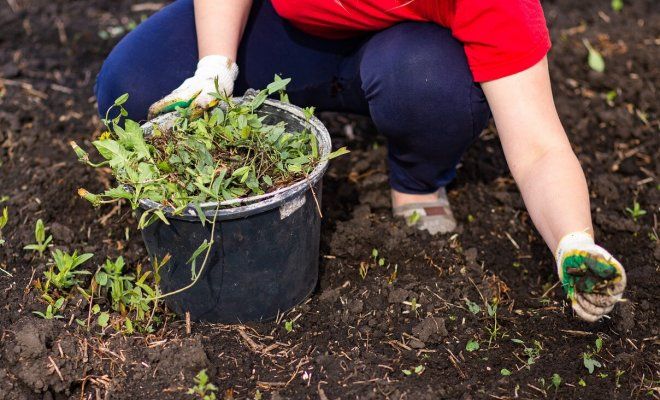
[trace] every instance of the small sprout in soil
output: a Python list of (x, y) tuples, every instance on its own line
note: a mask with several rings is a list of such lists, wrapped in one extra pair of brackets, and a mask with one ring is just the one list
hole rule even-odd
[(623, 0), (612, 0), (611, 2), (611, 6), (612, 10), (616, 12), (620, 12), (623, 8), (624, 3)]
[(603, 345), (603, 341), (602, 338), (598, 337), (595, 341), (596, 351), (597, 353), (601, 351)]
[(259, 389), (257, 389), (254, 395), (254, 400), (262, 400), (262, 396), (263, 396)]
[(534, 364), (540, 357), (541, 350), (543, 350), (542, 344), (538, 340), (534, 340), (534, 347), (528, 347), (522, 340), (518, 339), (510, 339), (515, 343), (523, 345), (523, 352), (527, 357), (527, 364), (530, 365)]
[(598, 361), (592, 358), (594, 354), (588, 353), (583, 353), (582, 358), (583, 356), (583, 364), (584, 366), (589, 372), (591, 375), (594, 371), (594, 368), (598, 368), (602, 367), (601, 363)]
[(505, 368), (503, 368), (500, 370), (500, 374), (503, 376), (509, 376), (511, 375), (511, 371)]
[(359, 271), (358, 271), (360, 276), (363, 280), (366, 278), (369, 268), (369, 263), (365, 262), (360, 262)]
[(595, 49), (593, 47), (587, 39), (583, 39), (583, 45), (587, 48), (588, 52), (588, 64), (591, 69), (597, 72), (603, 72), (605, 69), (605, 62), (601, 54)]
[(554, 373), (551, 378), (552, 385), (556, 388), (555, 389), (556, 391), (559, 387), (562, 381), (562, 379), (560, 375), (556, 373)]
[(468, 214), (467, 219), (468, 222), (471, 223), (475, 221), (476, 219), (477, 218), (472, 215), (473, 214)]
[(578, 382), (578, 386), (579, 385), (583, 387), (586, 387), (587, 385), (585, 381), (581, 378)]
[(611, 90), (606, 93), (606, 98), (608, 105), (613, 106), (613, 103), (616, 98), (617, 98), (618, 94), (616, 90)]
[(598, 374), (598, 377), (602, 379), (606, 378), (609, 376), (607, 375), (609, 374), (605, 373), (602, 372)]
[(63, 297), (58, 299), (53, 303), (48, 305), (44, 313), (37, 311), (33, 311), (33, 313), (45, 319), (60, 319), (65, 317), (56, 313), (62, 308), (65, 299)]
[(5, 244), (5, 240), (3, 238), (2, 230), (6, 225), (8, 221), (8, 208), (4, 207), (1, 215), (0, 216), (0, 245), (4, 245)]
[(491, 327), (490, 325), (485, 329), (489, 332), (489, 336), (488, 345), (490, 349), (492, 343), (496, 340), (498, 336), (503, 336), (503, 334), (500, 330), (500, 326), (498, 322), (497, 315), (498, 304), (496, 300), (491, 304), (486, 302), (487, 311), (489, 316), (493, 318), (493, 323)]
[(515, 268), (519, 268), (522, 264), (520, 262), (516, 261), (512, 263), (512, 266)]
[(289, 333), (293, 331), (293, 325), (294, 321), (292, 320), (285, 320), (284, 323), (284, 327), (287, 333)]
[(465, 347), (468, 352), (472, 352), (478, 350), (479, 348), (480, 347), (478, 342), (474, 340), (469, 340), (466, 345), (466, 347)]
[(385, 262), (385, 258), (381, 257), (379, 259), (379, 252), (375, 247), (372, 251), (372, 257), (374, 261), (374, 264), (378, 266), (384, 266)]
[(630, 214), (633, 219), (633, 221), (637, 222), (637, 219), (647, 214), (647, 211), (641, 208), (641, 205), (636, 201), (634, 201), (632, 209), (628, 207), (626, 207), (625, 211), (629, 214)]
[(49, 245), (52, 240), (51, 234), (46, 237), (46, 228), (44, 224), (42, 219), (38, 219), (35, 226), (35, 237), (36, 243), (25, 246), (23, 250), (32, 250), (38, 252), (41, 257)]
[(625, 371), (617, 369), (615, 372), (615, 384), (617, 388), (621, 388), (620, 381), (621, 376), (625, 374)]
[(410, 215), (408, 216), (407, 220), (407, 224), (408, 226), (412, 226), (416, 225), (419, 220), (420, 220), (421, 216), (417, 211), (415, 211)]
[(407, 376), (411, 376), (413, 374), (420, 375), (424, 372), (425, 368), (423, 365), (419, 365), (411, 369), (406, 369), (402, 370), (402, 373)]
[(196, 385), (188, 389), (187, 393), (190, 394), (195, 395), (195, 397), (204, 400), (216, 400), (216, 396), (215, 392), (219, 391), (215, 385), (211, 383), (205, 369), (197, 374), (193, 380)]
[(473, 314), (475, 314), (475, 315), (481, 312), (481, 307), (477, 304), (473, 302), (468, 299), (465, 299), (465, 301), (469, 311)]
[(413, 312), (417, 315), (419, 315), (419, 308), (421, 308), (421, 303), (420, 305), (417, 301), (415, 297), (410, 301), (404, 301), (402, 302), (403, 304), (408, 306), (410, 310), (405, 310), (401, 313), (406, 314), (410, 314), (408, 313)]
[(398, 274), (398, 264), (395, 264), (394, 269), (390, 275), (388, 279), (388, 284), (392, 284), (396, 279)]
[(65, 253), (57, 248), (52, 254), (52, 264), (47, 272), (46, 270), (44, 274), (47, 280), (43, 290), (47, 293), (51, 284), (61, 290), (66, 290), (80, 283), (76, 276), (91, 274), (89, 271), (77, 270), (81, 265), (93, 257), (93, 254), (87, 253), (79, 255), (76, 250), (71, 254)]

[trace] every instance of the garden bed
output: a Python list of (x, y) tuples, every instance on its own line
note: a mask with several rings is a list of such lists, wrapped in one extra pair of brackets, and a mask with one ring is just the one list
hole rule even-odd
[[(153, 334), (127, 336), (97, 329), (87, 332), (74, 319), (88, 320), (88, 304), (81, 296), (71, 296), (59, 320), (44, 320), (32, 313), (47, 308), (33, 282), (47, 270), (44, 259), (22, 248), (33, 241), (36, 219), (44, 220), (56, 248), (95, 254), (85, 267), (92, 272), (109, 257), (123, 256), (131, 267), (149, 262), (129, 207), (110, 205), (95, 209), (75, 194), (80, 185), (97, 192), (111, 186), (110, 175), (79, 164), (67, 143), (72, 139), (89, 149), (91, 136), (102, 133), (92, 93), (95, 74), (122, 30), (152, 12), (153, 3), (133, 4), (128, 1), (14, 1), (0, 2), (0, 195), (10, 214), (0, 254), (0, 302), (0, 399), (183, 399), (194, 378), (203, 368), (218, 389), (217, 398), (262, 399), (443, 398), (657, 398), (659, 385), (658, 326), (660, 248), (657, 221), (660, 202), (658, 151), (660, 141), (657, 103), (660, 78), (657, 62), (660, 15), (652, 1), (625, 2), (621, 13), (612, 12), (609, 2), (545, 2), (544, 7), (553, 38), (550, 62), (558, 110), (589, 180), (597, 240), (623, 263), (628, 273), (627, 301), (616, 306), (611, 317), (593, 325), (574, 319), (555, 277), (552, 256), (535, 231), (509, 172), (495, 133), (489, 128), (469, 151), (448, 194), (459, 222), (457, 234), (432, 237), (390, 217), (384, 143), (366, 118), (322, 113), (337, 148), (345, 145), (353, 151), (331, 166), (324, 180), (320, 283), (313, 297), (275, 322), (232, 326), (191, 323), (168, 315)], [(583, 37), (605, 56), (605, 73), (589, 70)], [(624, 210), (636, 201), (648, 213), (635, 220)], [(584, 356), (601, 364), (590, 374)], [(488, 307), (498, 298), (497, 310)]]

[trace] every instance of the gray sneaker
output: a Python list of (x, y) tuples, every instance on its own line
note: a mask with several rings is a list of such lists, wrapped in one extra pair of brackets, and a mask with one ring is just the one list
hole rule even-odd
[(430, 234), (447, 233), (455, 230), (457, 224), (450, 207), (445, 188), (438, 189), (438, 201), (414, 203), (392, 208), (394, 216), (405, 218), (408, 225), (416, 227), (421, 230), (428, 230)]

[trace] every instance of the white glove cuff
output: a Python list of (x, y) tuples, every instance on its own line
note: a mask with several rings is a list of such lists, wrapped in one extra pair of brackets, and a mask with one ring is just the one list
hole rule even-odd
[(227, 57), (219, 55), (208, 55), (199, 60), (195, 74), (196, 77), (207, 79), (217, 77), (220, 87), (232, 85), (232, 86), (238, 75), (239, 69), (236, 63)]
[(595, 244), (592, 236), (584, 231), (579, 231), (577, 232), (573, 232), (566, 235), (559, 241), (555, 255), (558, 270), (561, 276), (561, 264), (562, 258), (566, 251), (570, 250), (581, 249)]

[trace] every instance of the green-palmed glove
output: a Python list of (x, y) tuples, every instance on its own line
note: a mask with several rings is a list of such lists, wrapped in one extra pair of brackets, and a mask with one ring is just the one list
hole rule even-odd
[(601, 247), (595, 244), (593, 238), (585, 232), (574, 232), (565, 236), (560, 240), (556, 254), (558, 273), (563, 287), (572, 303), (572, 308), (579, 317), (590, 322), (596, 321), (611, 311), (616, 303), (621, 299), (626, 285), (626, 274), (622, 266), (611, 254)]
[(160, 114), (174, 111), (177, 107), (181, 107), (185, 108), (191, 105), (195, 108), (202, 110), (212, 107), (217, 103), (216, 99), (209, 94), (216, 92), (215, 81), (217, 80), (218, 88), (219, 92), (230, 96), (233, 91), (234, 82), (238, 74), (238, 68), (237, 64), (227, 57), (218, 55), (210, 55), (199, 60), (195, 74), (186, 80), (170, 94), (152, 105), (149, 109), (149, 113), (148, 118), (151, 119)]

